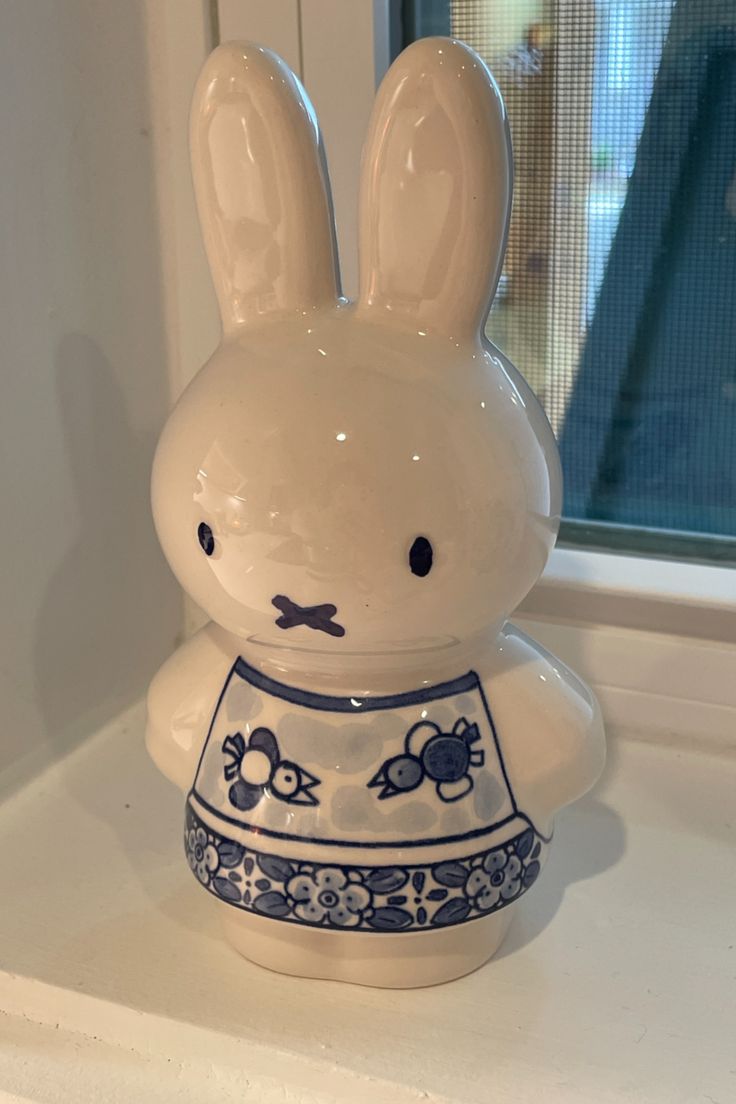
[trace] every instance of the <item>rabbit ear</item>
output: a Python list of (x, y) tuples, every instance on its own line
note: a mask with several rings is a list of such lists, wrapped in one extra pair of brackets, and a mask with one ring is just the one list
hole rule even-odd
[(499, 276), (505, 246), (512, 192), (512, 160), (506, 113), (499, 90), (482, 60), (466, 46), (452, 39), (430, 38), (417, 41), (396, 59), (379, 88), (364, 149), (360, 201), (360, 306), (364, 311), (386, 310), (410, 324), (454, 336), (476, 333), (485, 321)]
[(339, 290), (332, 211), (325, 163), (316, 116), (304, 88), (284, 62), (269, 50), (243, 43), (228, 43), (217, 48), (208, 58), (197, 83), (191, 113), (190, 136), (193, 177), (202, 230), (225, 331), (276, 311), (305, 310), (335, 301)]

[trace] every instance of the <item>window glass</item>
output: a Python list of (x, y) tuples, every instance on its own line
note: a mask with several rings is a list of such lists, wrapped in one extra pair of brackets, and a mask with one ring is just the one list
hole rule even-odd
[(565, 477), (563, 538), (611, 547), (732, 560), (736, 549), (736, 0), (425, 0), (402, 5), (397, 47), (425, 34), (451, 33), (475, 48), (491, 67), (507, 102), (515, 156), (515, 194), (507, 257), (486, 332), (526, 376), (543, 403), (560, 444)]

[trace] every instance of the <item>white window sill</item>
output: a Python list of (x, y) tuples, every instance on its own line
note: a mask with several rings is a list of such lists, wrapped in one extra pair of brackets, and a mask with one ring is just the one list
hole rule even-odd
[(519, 608), (521, 615), (528, 618), (603, 624), (731, 643), (736, 643), (736, 570), (732, 567), (601, 552), (584, 549), (554, 548), (542, 578)]
[(736, 569), (570, 549), (555, 549), (543, 576), (514, 616), (514, 620), (594, 686), (608, 727), (671, 742), (727, 748), (733, 746), (736, 727)]
[(666, 1104), (734, 1100), (732, 968), (736, 871), (733, 811), (736, 763), (730, 755), (614, 737), (605, 778), (594, 794), (561, 814), (548, 866), (537, 888), (527, 897), (499, 957), (472, 976), (431, 990), (390, 992), (299, 980), (268, 973), (239, 958), (218, 939), (206, 900), (185, 865), (181, 843), (182, 802), (145, 759), (141, 710), (134, 710), (8, 800), (0, 810), (0, 868), (2, 876), (0, 1007), (8, 1016), (0, 1029), (0, 1099), (53, 1102), (109, 1099), (114, 1083), (116, 1100), (279, 1101), (497, 1101), (598, 1104), (636, 1100)]

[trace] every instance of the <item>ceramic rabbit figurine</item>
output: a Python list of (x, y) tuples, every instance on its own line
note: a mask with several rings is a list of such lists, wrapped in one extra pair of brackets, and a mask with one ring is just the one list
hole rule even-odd
[(191, 142), (197, 202), (223, 322), (223, 342), (180, 399), (162, 432), (153, 472), (153, 509), (161, 545), (181, 585), (212, 619), (160, 669), (149, 691), (147, 745), (156, 764), (186, 795), (185, 847), (191, 869), (221, 914), (227, 939), (247, 957), (276, 970), (383, 986), (427, 985), (462, 975), (486, 961), (499, 946), (518, 901), (535, 882), (548, 851), (554, 812), (589, 788), (602, 770), (604, 747), (599, 711), (591, 692), (559, 662), (506, 621), (542, 572), (558, 528), (561, 478), (554, 438), (540, 406), (514, 367), (481, 335), (503, 257), (511, 200), (511, 155), (503, 101), (483, 61), (457, 40), (420, 40), (399, 56), (380, 87), (364, 151), (360, 206), (360, 295), (354, 304), (341, 298), (329, 190), (316, 117), (303, 88), (279, 57), (257, 46), (227, 43), (209, 57), (194, 95)]

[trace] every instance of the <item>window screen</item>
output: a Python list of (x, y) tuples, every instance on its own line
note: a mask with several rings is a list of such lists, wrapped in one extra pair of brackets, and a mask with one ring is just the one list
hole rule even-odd
[(491, 67), (507, 102), (515, 156), (515, 195), (507, 258), (486, 332), (526, 376), (545, 406), (561, 449), (565, 479), (563, 537), (622, 548), (733, 560), (736, 547), (736, 0), (423, 0), (401, 6), (401, 45), (424, 34), (451, 33), (475, 48)]

